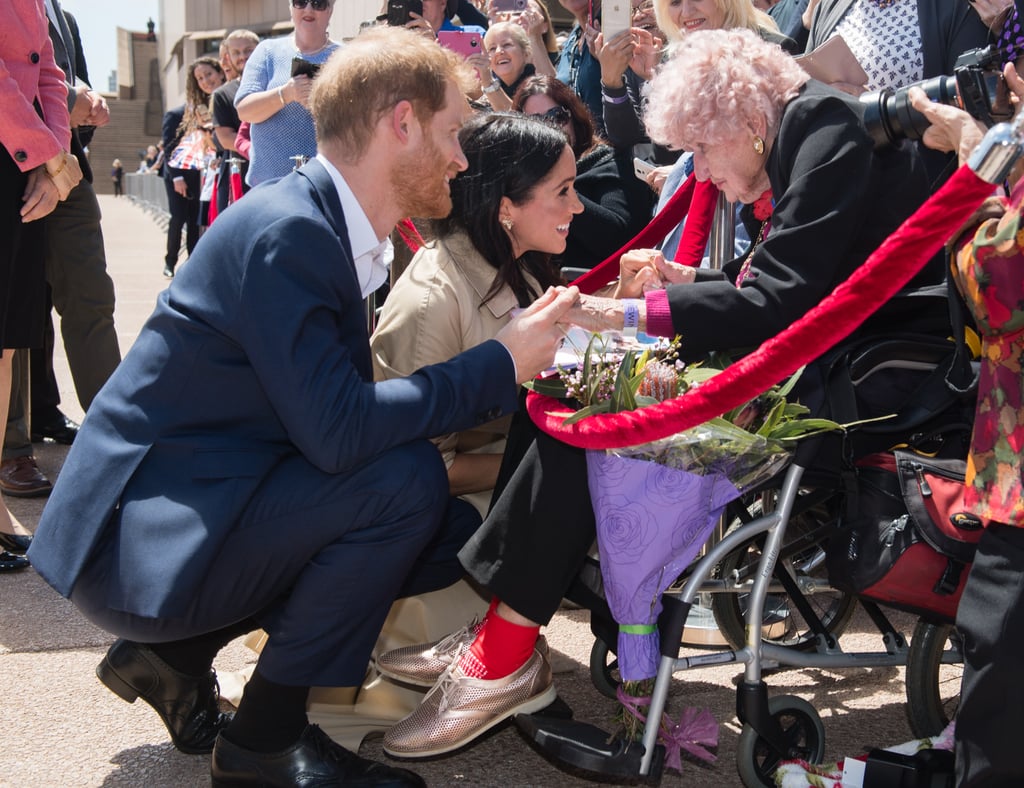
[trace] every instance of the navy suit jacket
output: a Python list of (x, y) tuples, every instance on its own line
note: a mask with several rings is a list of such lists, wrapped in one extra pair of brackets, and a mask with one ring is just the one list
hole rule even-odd
[[(427, 367), (406, 378), (373, 384), (365, 314), (338, 194), (325, 168), (314, 160), (299, 172), (255, 190), (214, 224), (155, 308), (131, 350), (91, 406), (41, 518), (31, 550), (32, 565), (62, 594), (68, 597), (92, 551), (108, 551), (113, 560), (108, 586), (109, 607), (148, 617), (181, 615), (204, 576), (213, 570), (220, 543), (236, 525), (252, 493), (281, 460), (299, 454), (324, 473), (343, 474), (383, 451), (411, 441), (484, 423), (516, 409), (517, 389), (511, 355), (492, 339), (443, 364)], [(294, 523), (296, 540), (302, 540), (301, 523)]]

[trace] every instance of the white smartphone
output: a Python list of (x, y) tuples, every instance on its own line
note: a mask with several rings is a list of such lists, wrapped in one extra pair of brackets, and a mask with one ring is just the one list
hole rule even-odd
[(634, 173), (637, 178), (641, 180), (646, 180), (647, 175), (651, 172), (656, 169), (656, 165), (635, 156), (633, 160), (634, 168)]
[(631, 27), (632, 13), (632, 5), (631, 0), (603, 0), (601, 11), (601, 29), (605, 42), (610, 41), (614, 36)]

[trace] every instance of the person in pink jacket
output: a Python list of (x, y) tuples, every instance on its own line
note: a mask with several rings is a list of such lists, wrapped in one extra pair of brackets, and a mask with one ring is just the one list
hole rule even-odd
[[(77, 159), (69, 153), (70, 124), (64, 75), (55, 63), (45, 10), (41, 0), (9, 0), (0, 12), (0, 106), (5, 107), (0, 116), (0, 443), (6, 424), (10, 390), (12, 349), (42, 345), (45, 287), (42, 245), (43, 220), (83, 177)], [(5, 504), (0, 499), (0, 571), (12, 571), (29, 566), (23, 554), (28, 542), (15, 532), (13, 520)]]

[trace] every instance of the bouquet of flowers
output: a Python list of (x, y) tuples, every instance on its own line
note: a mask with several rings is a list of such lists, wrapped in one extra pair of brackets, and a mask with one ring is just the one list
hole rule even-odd
[[(619, 696), (627, 710), (635, 707), (637, 697), (646, 695), (660, 659), (656, 624), (662, 593), (696, 557), (729, 502), (778, 473), (788, 462), (797, 439), (842, 427), (831, 420), (810, 417), (807, 407), (787, 399), (800, 373), (717, 419), (654, 442), (587, 454), (589, 486), (597, 524), (597, 537), (606, 600), (619, 625), (617, 656), (625, 692)], [(678, 358), (679, 338), (639, 349), (616, 349), (599, 335), (594, 335), (575, 366), (558, 367), (556, 375), (527, 384), (539, 393), (569, 401), (575, 409), (566, 422), (582, 420), (594, 414), (636, 409), (678, 396), (722, 371), (707, 365), (685, 364)]]

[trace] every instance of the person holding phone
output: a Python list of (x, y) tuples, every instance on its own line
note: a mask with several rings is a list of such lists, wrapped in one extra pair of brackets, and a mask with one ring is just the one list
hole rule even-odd
[(340, 45), (329, 37), (328, 29), (334, 8), (334, 0), (291, 0), (291, 19), (294, 29), (292, 36), (265, 40), (258, 44), (247, 62), (235, 99), (239, 119), (249, 123), (251, 139), (250, 163), (247, 181), (251, 186), (285, 175), (293, 168), (292, 156), (312, 157), (316, 152), (315, 129), (308, 105), (313, 79), (306, 73), (297, 73), (292, 62), (298, 58), (315, 66), (322, 65)]
[[(484, 97), (495, 110), (508, 110), (512, 108), (512, 101), (516, 91), (525, 80), (538, 73), (535, 44), (530, 38), (525, 28), (515, 21), (494, 23), (488, 30), (483, 40), (486, 60), (470, 60), (476, 69)], [(540, 55), (541, 63), (552, 76), (554, 70), (542, 49)]]
[[(452, 22), (452, 18), (460, 8), (459, 0), (422, 0), (422, 13), (409, 12), (409, 21), (404, 25), (408, 28), (436, 38), (438, 33), (442, 31), (454, 31), (475, 32), (482, 36), (486, 31), (485, 26), (478, 24), (469, 24), (457, 25)], [(479, 14), (479, 21), (486, 23), (486, 18)]]

